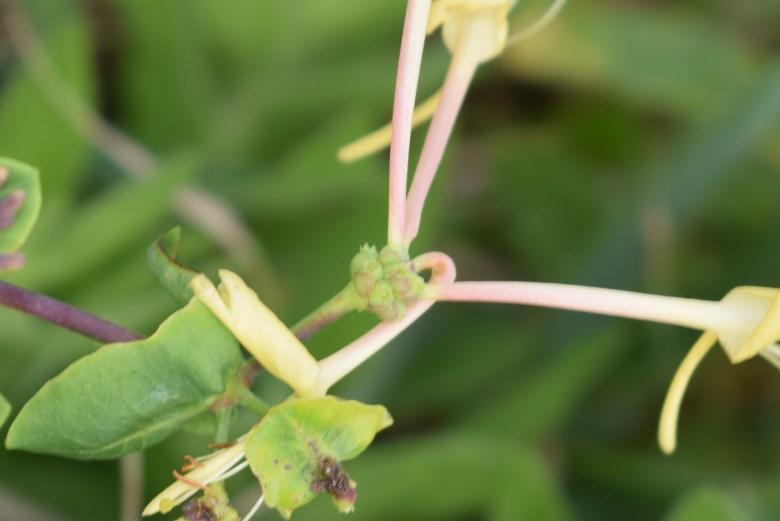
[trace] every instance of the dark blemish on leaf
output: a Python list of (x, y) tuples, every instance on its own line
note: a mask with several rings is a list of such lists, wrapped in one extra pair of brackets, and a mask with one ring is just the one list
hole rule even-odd
[(274, 465), (278, 465), (279, 464), (279, 460), (277, 459), (274, 460)]
[(293, 466), (289, 463), (284, 466), (284, 470), (289, 471), (292, 467)]
[(217, 517), (211, 507), (204, 502), (198, 499), (193, 499), (186, 503), (182, 508), (183, 518), (188, 521), (216, 521)]
[(325, 457), (319, 461), (319, 478), (313, 480), (310, 486), (310, 490), (315, 493), (326, 492), (336, 499), (352, 502), (356, 499), (356, 492), (352, 481), (339, 462), (331, 458)]

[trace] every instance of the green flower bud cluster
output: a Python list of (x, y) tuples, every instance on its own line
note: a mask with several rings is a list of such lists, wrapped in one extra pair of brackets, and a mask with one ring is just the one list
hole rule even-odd
[(425, 282), (414, 270), (408, 256), (404, 253), (387, 246), (377, 253), (376, 247), (364, 245), (350, 263), (353, 290), (363, 302), (364, 307), (376, 315), (382, 320), (397, 320), (404, 316), (407, 308), (418, 301), (425, 287)]

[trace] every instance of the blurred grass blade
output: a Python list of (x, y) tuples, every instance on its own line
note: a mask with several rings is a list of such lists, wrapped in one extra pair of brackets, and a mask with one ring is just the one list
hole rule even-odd
[(0, 396), (0, 429), (8, 418), (11, 412), (11, 406), (9, 402), (5, 398), (1, 393)]
[[(779, 128), (780, 116), (780, 58), (777, 58), (756, 83), (750, 95), (735, 96), (730, 106), (717, 123), (694, 136), (671, 153), (657, 168), (662, 188), (661, 196), (672, 222), (684, 226), (717, 189), (724, 178), (733, 173), (732, 167)], [(579, 283), (615, 287), (632, 285), (643, 265), (642, 258), (647, 253), (640, 240), (641, 218), (638, 212), (647, 193), (641, 192), (625, 203), (620, 214), (615, 217), (591, 257), (583, 263)], [(567, 328), (557, 328), (563, 332)]]
[(748, 517), (743, 514), (729, 496), (720, 490), (709, 488), (702, 488), (691, 492), (686, 495), (675, 505), (670, 513), (665, 517), (663, 521), (748, 521)]
[(29, 244), (28, 257), (29, 276), (26, 270), (13, 279), (19, 285), (51, 289), (75, 282), (104, 267), (117, 256), (125, 252), (129, 245), (136, 243), (148, 243), (148, 238), (156, 236), (163, 217), (167, 215), (176, 189), (192, 177), (198, 169), (198, 160), (192, 155), (181, 155), (163, 163), (156, 176), (145, 182), (124, 182), (86, 204), (74, 209), (64, 217), (59, 215), (57, 222), (41, 221), (40, 231)]
[[(76, 180), (82, 174), (85, 162), (89, 155), (89, 147), (80, 136), (50, 103), (24, 68), (16, 66), (0, 92), (0, 141), (3, 155), (11, 156), (35, 165), (42, 173), (43, 192), (46, 197), (69, 198), (74, 196), (78, 184)], [(87, 26), (75, 11), (55, 27), (46, 37), (44, 43), (50, 55), (70, 87), (84, 100), (93, 99), (94, 80), (91, 68), (92, 53)]]
[(463, 416), (457, 420), (460, 425), (467, 429), (515, 439), (534, 440), (559, 429), (575, 414), (575, 409), (586, 396), (615, 365), (625, 346), (625, 336), (619, 329), (613, 328), (587, 338), (572, 342), (549, 360), (546, 367), (539, 368), (530, 376), (523, 380), (519, 380), (499, 398), (492, 403), (480, 407), (472, 414)]

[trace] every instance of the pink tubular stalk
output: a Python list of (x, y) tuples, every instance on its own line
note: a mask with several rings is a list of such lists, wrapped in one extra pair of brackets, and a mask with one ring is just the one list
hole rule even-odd
[(472, 42), (465, 36), (460, 39), (445, 81), (440, 101), (427, 134), (419, 162), (417, 166), (407, 200), (405, 214), (404, 243), (407, 247), (418, 234), (422, 212), (427, 195), (442, 158), (461, 106), (479, 62), (471, 56), (468, 47)]
[[(421, 300), (409, 307), (402, 320), (381, 323), (359, 338), (332, 355), (320, 361), (320, 371), (317, 394), (322, 395), (326, 394), (329, 388), (372, 356), (407, 328), (427, 311), (436, 302), (433, 300)], [(431, 269), (430, 284), (447, 285), (454, 282), (455, 274), (454, 263), (445, 253), (429, 253), (416, 258), (413, 262), (415, 269), (422, 270)]]
[(410, 139), (414, 107), (431, 0), (409, 0), (407, 8), (398, 67), (392, 122), (392, 134), (390, 150), (389, 214), (388, 219), (388, 243), (392, 246), (400, 246), (405, 224), (405, 207)]
[(659, 322), (706, 330), (740, 325), (742, 318), (718, 302), (683, 298), (652, 295), (626, 291), (551, 283), (517, 282), (458, 282), (431, 289), (430, 297), (440, 301), (464, 301), (521, 304), (564, 309)]

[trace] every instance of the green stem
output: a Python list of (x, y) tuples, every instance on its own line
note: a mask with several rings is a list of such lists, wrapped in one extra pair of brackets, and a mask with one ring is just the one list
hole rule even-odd
[[(221, 407), (216, 413), (216, 417), (217, 425), (214, 437), (214, 444), (221, 445), (227, 443), (229, 439), (229, 431), (233, 407)], [(209, 484), (211, 490), (214, 497), (217, 498), (218, 503), (229, 505), (229, 499), (224, 485), (224, 481), (216, 481)]]
[(226, 444), (229, 440), (229, 430), (231, 421), (232, 407), (221, 407), (216, 413), (216, 417), (217, 425), (214, 440), (214, 444)]
[(362, 300), (355, 292), (351, 281), (343, 290), (326, 302), (296, 324), (291, 329), (296, 336), (301, 340), (305, 340), (309, 338), (316, 332), (323, 327), (335, 321), (350, 312), (361, 308), (363, 304)]
[(270, 408), (270, 407), (267, 403), (252, 392), (245, 385), (239, 385), (235, 387), (232, 398), (239, 404), (254, 412), (261, 417), (265, 415)]

